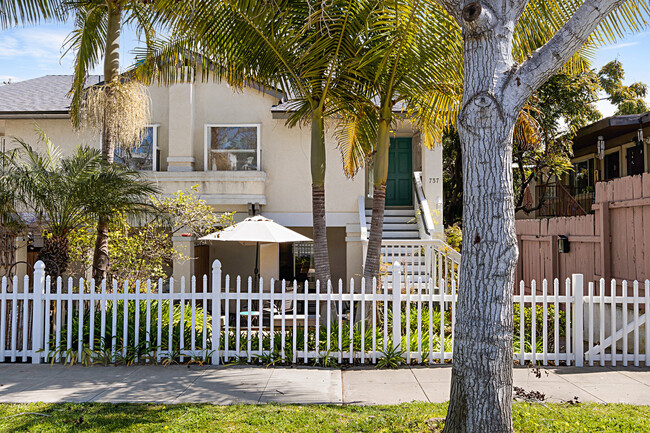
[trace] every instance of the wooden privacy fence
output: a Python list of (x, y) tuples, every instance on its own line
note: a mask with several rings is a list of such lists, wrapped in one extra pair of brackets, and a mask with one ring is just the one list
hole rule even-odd
[[(176, 281), (152, 280), (96, 285), (94, 281), (53, 279), (46, 277), (43, 262), (36, 263), (33, 281), (3, 278), (0, 296), (0, 362), (43, 362), (119, 363), (196, 362), (215, 364), (237, 362), (340, 364), (345, 363), (376, 364), (381, 358), (401, 356), (406, 363), (435, 364), (453, 360), (456, 290), (456, 282), (412, 281), (404, 275), (402, 265), (396, 262), (388, 274), (373, 283), (367, 292), (364, 283), (355, 288), (353, 279), (346, 288), (341, 280), (324, 288), (316, 285), (234, 278), (222, 274), (220, 262), (214, 261), (210, 288), (206, 278)], [(647, 313), (650, 309), (650, 282), (645, 282), (645, 296), (639, 296), (639, 283), (633, 282), (633, 297), (624, 289), (620, 296), (605, 293), (605, 282), (584, 284), (584, 276), (575, 274), (571, 280), (533, 283), (527, 292), (523, 281), (514, 295), (513, 358), (521, 363), (582, 365), (628, 363), (650, 365), (650, 327)]]
[[(521, 220), (516, 221), (516, 229), (520, 252), (516, 278), (527, 282), (558, 277), (563, 280), (575, 273), (583, 274), (586, 280), (597, 282), (601, 278), (619, 280), (619, 290), (623, 280), (628, 281), (628, 290), (632, 289), (632, 281), (650, 279), (650, 172), (640, 175), (626, 177), (596, 184), (595, 202), (592, 206), (594, 214), (576, 217)], [(558, 241), (562, 235), (568, 239), (570, 251), (559, 252)]]

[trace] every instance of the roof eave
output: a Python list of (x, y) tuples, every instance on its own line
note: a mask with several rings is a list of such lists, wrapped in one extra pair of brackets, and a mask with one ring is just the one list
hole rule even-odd
[(69, 119), (70, 117), (69, 113), (66, 109), (66, 111), (22, 111), (0, 112), (0, 119), (6, 120), (9, 119)]

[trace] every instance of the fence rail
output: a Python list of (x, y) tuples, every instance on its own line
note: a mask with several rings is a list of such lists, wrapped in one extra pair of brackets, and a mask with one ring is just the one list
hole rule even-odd
[[(442, 279), (436, 284), (433, 279), (412, 281), (401, 264), (395, 263), (389, 273), (373, 283), (367, 293), (364, 280), (356, 288), (352, 279), (347, 286), (341, 281), (326, 286), (235, 278), (223, 274), (217, 260), (213, 265), (211, 287), (206, 276), (177, 281), (152, 280), (96, 285), (94, 281), (46, 278), (43, 263), (37, 263), (33, 281), (3, 278), (0, 296), (0, 362), (78, 362), (89, 363), (182, 362), (193, 361), (216, 364), (236, 361), (310, 363), (329, 365), (337, 363), (377, 363), (382, 357), (401, 356), (408, 363), (433, 364), (453, 360), (456, 293), (455, 278), (448, 284)], [(650, 281), (645, 281), (645, 296), (639, 296), (639, 283), (634, 281), (630, 297), (626, 282), (608, 285), (602, 280), (585, 284), (582, 275), (576, 274), (571, 280), (520, 284), (513, 297), (514, 320), (513, 339), (513, 358), (521, 363), (578, 365), (650, 365)]]

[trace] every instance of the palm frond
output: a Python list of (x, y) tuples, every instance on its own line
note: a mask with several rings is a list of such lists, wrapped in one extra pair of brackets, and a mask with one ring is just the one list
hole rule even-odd
[(45, 21), (65, 21), (68, 15), (69, 8), (65, 7), (66, 0), (0, 0), (0, 29), (4, 29), (20, 25), (35, 24)]

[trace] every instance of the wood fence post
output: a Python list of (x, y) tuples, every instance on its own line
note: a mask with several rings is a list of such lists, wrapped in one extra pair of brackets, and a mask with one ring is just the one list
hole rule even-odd
[(584, 321), (583, 310), (584, 282), (584, 278), (582, 274), (572, 274), (572, 289), (574, 297), (574, 318), (573, 322), (574, 344), (574, 350), (575, 366), (582, 367), (584, 359)]
[[(43, 348), (43, 332), (45, 320), (42, 307), (43, 301), (43, 297), (45, 286), (45, 266), (43, 262), (39, 260), (34, 266), (33, 279), (33, 308), (32, 331), (32, 364), (40, 364), (41, 360), (41, 351)], [(26, 328), (23, 332), (29, 332)], [(27, 286), (24, 290), (28, 290)], [(24, 348), (25, 352), (28, 348)]]
[(393, 263), (392, 276), (393, 307), (393, 349), (398, 349), (401, 345), (401, 280), (402, 266), (399, 261)]
[(610, 213), (609, 202), (604, 201), (604, 202), (599, 203), (600, 207), (597, 211), (600, 217), (596, 220), (600, 225), (600, 276), (608, 282), (611, 278), (611, 241), (610, 218)]
[[(220, 357), (219, 352), (221, 332), (221, 273), (222, 273), (220, 261), (218, 259), (213, 262), (212, 269), (212, 336), (211, 340), (212, 344), (212, 356), (211, 363), (218, 366)], [(225, 302), (229, 302), (227, 298)]]

